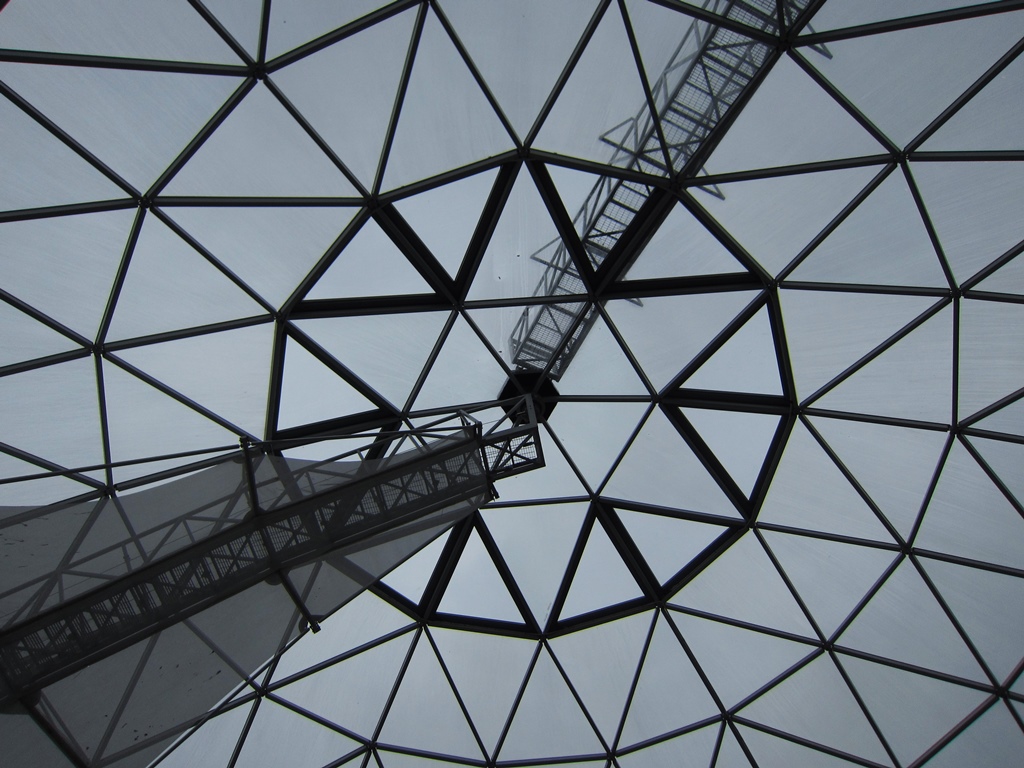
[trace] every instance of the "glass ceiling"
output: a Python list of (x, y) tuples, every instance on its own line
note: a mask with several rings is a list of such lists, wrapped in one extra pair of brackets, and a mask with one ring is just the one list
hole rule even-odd
[[(765, 768), (789, 766), (1013, 766), (1024, 756), (1024, 107), (1024, 2), (836, 0), (168, 0), (0, 0), (0, 640), (22, 624), (164, 555), (172, 540), (153, 507), (208, 499), (209, 469), (236, 456), (240, 439), (304, 460), (336, 455), (345, 435), (380, 439), (474, 404), (493, 422), (499, 394), (533, 394), (546, 414), (540, 431), (545, 467), (494, 482), (497, 499), (362, 550), (322, 558), (234, 595), (61, 679), (12, 694), (0, 683), (0, 742), (13, 765), (170, 768), (518, 766)], [(207, 508), (176, 530), (173, 546), (189, 547), (218, 524)], [(216, 514), (244, 518), (234, 496)]]

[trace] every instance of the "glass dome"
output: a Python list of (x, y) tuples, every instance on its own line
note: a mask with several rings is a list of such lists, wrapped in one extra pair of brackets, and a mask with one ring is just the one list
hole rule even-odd
[[(208, 0), (0, 0), (0, 741), (13, 764), (61, 768), (571, 766), (583, 767), (1014, 766), (1024, 753), (1024, 188), (1024, 3), (956, 0)], [(323, 493), (336, 510), (413, 509), (314, 550), (287, 550)], [(176, 587), (202, 582), (178, 608), (147, 586), (173, 573)], [(514, 435), (515, 472), (495, 470), (493, 436)], [(408, 483), (407, 468), (431, 478), (433, 497)]]

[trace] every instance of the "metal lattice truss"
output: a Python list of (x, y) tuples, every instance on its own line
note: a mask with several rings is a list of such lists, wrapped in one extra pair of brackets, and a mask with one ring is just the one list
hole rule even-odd
[[(264, 456), (255, 459), (249, 450), (220, 462), (237, 468), (238, 479), (220, 477), (222, 486), (246, 489), (249, 511), (240, 521), (221, 519), (213, 532), (121, 575), (106, 573), (107, 585), (73, 598), (66, 597), (54, 608), (0, 634), (0, 661), (9, 699), (36, 691), (176, 623), (267, 579), (279, 579), (314, 632), (320, 628), (287, 575), (292, 570), (330, 554), (335, 561), (379, 545), (400, 530), (407, 536), (410, 525), (459, 520), (491, 499), (495, 480), (543, 466), (530, 398), (507, 405), (510, 414), (519, 414), (518, 425), (497, 423), (484, 435), (481, 423), (461, 412), (459, 428), (441, 427), (388, 436), (388, 442), (403, 443), (414, 437), (420, 446), (379, 459), (361, 457), (381, 449), (382, 443), (348, 452), (345, 456), (312, 462)], [(156, 498), (136, 497), (133, 502), (156, 505), (185, 496), (197, 481), (193, 475), (161, 487)], [(172, 530), (196, 513), (175, 511), (164, 527)], [(374, 574), (366, 573), (362, 580), (367, 587), (375, 582)]]
[[(864, 3), (841, 0), (397, 0), (393, 2), (0, 0), (0, 641), (6, 685), (0, 727), (4, 761), (61, 768), (328, 766), (411, 768), (438, 766), (864, 766), (896, 768), (1016, 765), (1024, 751), (1024, 258), (1021, 84), (1024, 80), (1024, 1)], [(367, 522), (358, 541), (332, 537), (333, 519)], [(439, 468), (428, 434), (462, 439)]]

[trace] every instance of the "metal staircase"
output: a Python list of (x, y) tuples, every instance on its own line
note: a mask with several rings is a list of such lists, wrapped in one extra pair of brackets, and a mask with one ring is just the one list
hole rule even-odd
[[(699, 170), (687, 166), (736, 100), (746, 91), (768, 57), (770, 47), (728, 29), (695, 20), (651, 89), (658, 122), (653, 121), (646, 103), (637, 115), (607, 131), (601, 140), (613, 147), (611, 164), (655, 175), (693, 174)], [(596, 307), (586, 300), (567, 303), (545, 303), (525, 308), (509, 339), (513, 366), (520, 371), (547, 371), (554, 381), (561, 377), (598, 317)], [(651, 195), (650, 188), (639, 182), (603, 177), (596, 184), (573, 220), (592, 270), (598, 269)], [(550, 297), (585, 295), (585, 285), (564, 243), (559, 243), (550, 260), (542, 260), (546, 268), (533, 295)], [(767, 33), (776, 33), (778, 4), (773, 0), (711, 0), (705, 9)], [(801, 12), (809, 0), (785, 0), (790, 18)]]

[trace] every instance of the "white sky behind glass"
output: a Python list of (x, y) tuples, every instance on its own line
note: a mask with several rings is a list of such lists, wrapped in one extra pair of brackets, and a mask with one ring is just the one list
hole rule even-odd
[[(1014, 348), (1008, 350), (1012, 353), (1006, 358), (1010, 360), (1007, 369), (1001, 369), (990, 374), (986, 374), (985, 380), (976, 382), (974, 380), (970, 380), (971, 387), (962, 392), (962, 396), (973, 395), (978, 391), (983, 389), (987, 392), (990, 388), (993, 392), (997, 390), (1000, 392), (1006, 388), (1001, 385), (1011, 381), (1019, 372), (1020, 366), (1020, 355), (1013, 356)], [(926, 529), (926, 535), (934, 541), (938, 541), (955, 538), (959, 531), (958, 529), (959, 521), (950, 521), (937, 516), (932, 521), (932, 527)], [(519, 248), (521, 243), (528, 241), (531, 236), (530, 226), (531, 216), (523, 216), (519, 219), (515, 220), (514, 224), (510, 224), (509, 233), (510, 231), (511, 240), (515, 241), (516, 248)], [(984, 330), (993, 331), (995, 328), (994, 317), (995, 312), (990, 320), (987, 315), (982, 316), (967, 312), (967, 319), (969, 326), (969, 333), (977, 333), (984, 336)], [(766, 224), (770, 217), (766, 213), (762, 213), (753, 217), (749, 222), (751, 227), (755, 229)], [(937, 1), (931, 2), (914, 3), (913, 6), (916, 12), (916, 8), (920, 7), (924, 10), (933, 10), (939, 7), (944, 7), (949, 4)], [(492, 328), (497, 327), (498, 331), (496, 335), (500, 336), (500, 338), (506, 338), (509, 328), (506, 327), (507, 319), (500, 319), (500, 321), (492, 324)], [(826, 5), (826, 11), (834, 7), (843, 8), (852, 8), (857, 7), (864, 8), (868, 7), (868, 3), (858, 6), (853, 2), (839, 3), (835, 1)], [(503, 274), (502, 270), (493, 268), (491, 272), (481, 271), (481, 281), (491, 281), (496, 284), (495, 274)], [(479, 204), (479, 199), (467, 193), (464, 200), (467, 207)], [(975, 472), (971, 479), (974, 484), (983, 484), (987, 482), (984, 476), (978, 474), (975, 467)], [(1012, 536), (1014, 529), (1010, 522), (1013, 520), (1012, 514), (1006, 518), (1005, 522), (1007, 534)], [(510, 259), (512, 251), (511, 244), (502, 243), (501, 247), (505, 249), (503, 258)], [(438, 231), (444, 227), (445, 215), (438, 215), (436, 219)], [(791, 77), (790, 75), (785, 75), (786, 72), (793, 72), (793, 68), (789, 67), (780, 66), (779, 70), (780, 76)], [(786, 296), (783, 300), (784, 303), (788, 302), (787, 306), (793, 306), (799, 299)], [(990, 548), (997, 550), (1000, 554), (1005, 551), (997, 547), (998, 542), (986, 542)], [(817, 374), (818, 370), (809, 366), (806, 375), (810, 377)], [(635, 419), (631, 420), (625, 418), (620, 426), (625, 425), (630, 426), (635, 425)], [(964, 502), (957, 504), (950, 504), (949, 507), (958, 509), (964, 507), (968, 502)], [(991, 375), (996, 375), (1000, 378), (991, 385), (987, 377)], [(644, 311), (632, 305), (624, 308), (624, 311)], [(957, 453), (956, 462), (969, 462), (970, 460), (965, 458)], [(857, 143), (857, 155), (861, 152), (866, 152), (866, 143), (861, 149), (861, 144)], [(755, 160), (747, 160), (742, 162), (756, 165), (760, 162), (760, 158)], [(780, 81), (781, 90), (787, 90), (790, 84)], [(979, 556), (992, 557), (992, 553), (982, 550)], [(840, 361), (829, 357), (825, 359), (828, 364), (835, 361), (838, 366)], [(523, 284), (525, 289), (532, 290), (532, 284), (530, 281)], [(978, 331), (971, 330), (970, 323), (978, 323)], [(519, 181), (528, 180), (528, 175), (523, 171)], [(462, 201), (453, 200), (455, 207), (462, 208)], [(791, 160), (800, 158), (791, 158), (787, 156), (779, 156), (780, 160), (784, 158), (787, 162)], [(609, 426), (614, 427), (617, 423), (613, 416)], [(740, 165), (744, 164), (735, 158), (738, 156), (732, 156), (732, 160)], [(881, 6), (877, 3), (871, 3), (870, 8), (878, 8)], [(951, 477), (950, 482), (956, 480), (955, 475), (944, 475), (947, 477)], [(513, 311), (507, 314), (514, 318), (518, 313)], [(984, 354), (980, 356), (984, 359), (988, 359), (992, 355)], [(491, 290), (497, 290), (493, 284), (487, 287)], [(851, 317), (857, 316), (860, 312), (851, 312)], [(253, 423), (258, 424), (259, 419), (254, 416)], [(729, 145), (724, 143), (721, 152), (725, 152), (725, 148)], [(569, 209), (569, 215), (573, 214), (575, 210)], [(881, 259), (883, 255), (881, 249), (878, 253)], [(1003, 341), (1010, 343), (1010, 339), (999, 339)], [(300, 376), (303, 374), (301, 370), (295, 373)], [(992, 324), (991, 328), (985, 329), (987, 324)], [(522, 253), (522, 258), (525, 259), (527, 253)], [(799, 698), (798, 694), (794, 692), (794, 698)], [(824, 10), (820, 15), (824, 20)], [(795, 220), (784, 222), (793, 224)], [(817, 358), (820, 362), (822, 358), (818, 354)], [(816, 311), (812, 313), (815, 316), (819, 316)], [(805, 77), (802, 73), (798, 73), (801, 77)], [(852, 339), (853, 343), (860, 339)], [(976, 405), (972, 400), (972, 408)], [(1013, 308), (1006, 311), (1014, 312)], [(742, 128), (738, 123), (736, 128)], [(481, 326), (487, 325), (481, 321)], [(973, 500), (977, 498), (973, 495), (971, 495)], [(815, 303), (823, 304), (826, 302), (816, 302)], [(426, 233), (424, 233), (424, 238), (426, 241)], [(787, 694), (782, 696), (787, 699)], [(1009, 374), (1003, 372), (1009, 370)], [(889, 449), (883, 449), (888, 453)], [(796, 74), (791, 76), (797, 78)], [(427, 572), (425, 565), (424, 572)], [(742, 135), (742, 131), (740, 133), (736, 135)], [(883, 443), (883, 445), (888, 445), (888, 443)], [(737, 582), (742, 581), (737, 578)], [(887, 3), (885, 7), (889, 7)], [(893, 450), (893, 454), (897, 453)]]

